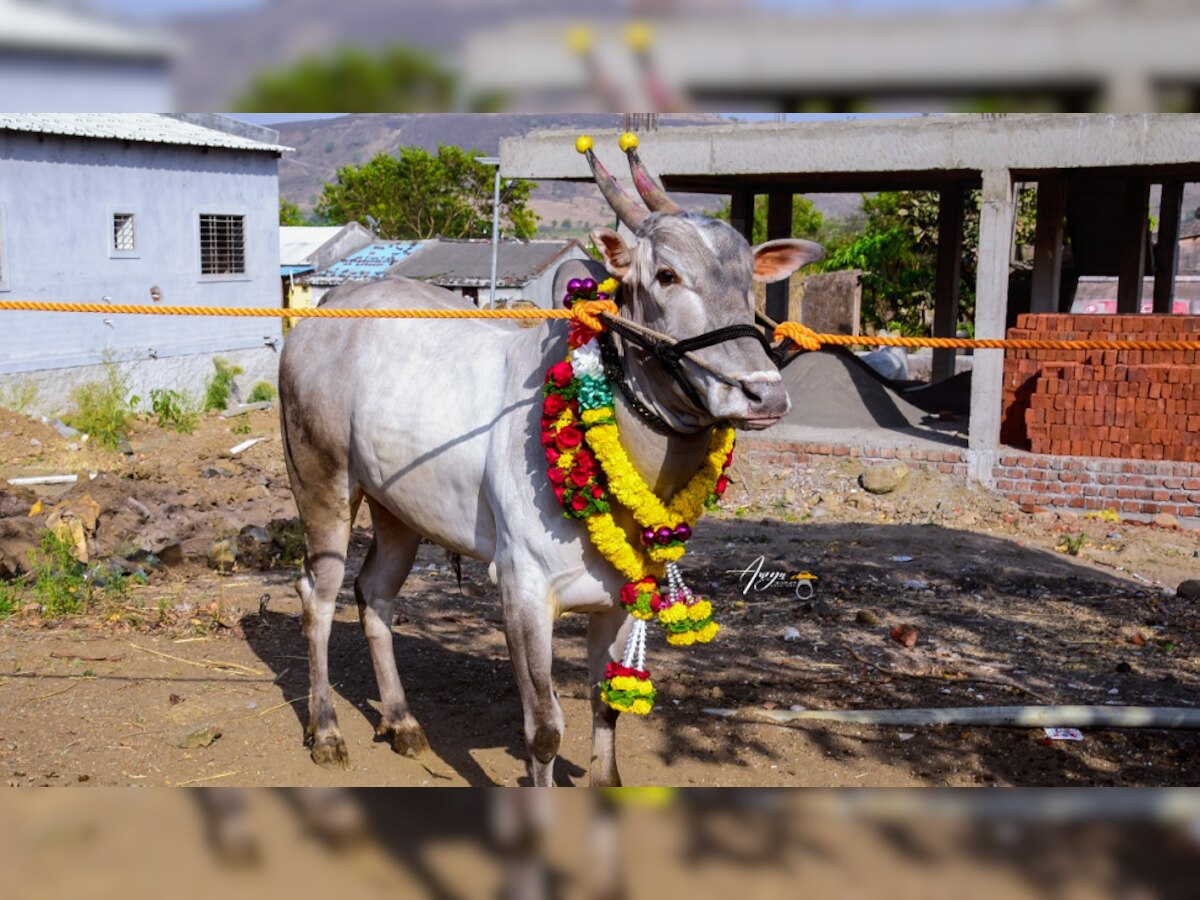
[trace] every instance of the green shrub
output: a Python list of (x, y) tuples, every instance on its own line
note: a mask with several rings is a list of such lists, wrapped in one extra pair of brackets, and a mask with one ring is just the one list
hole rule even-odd
[(0, 620), (4, 619), (16, 613), (20, 608), (20, 595), (19, 588), (14, 584), (10, 584), (0, 583)]
[(216, 371), (207, 383), (205, 399), (205, 410), (223, 410), (228, 407), (234, 380), (237, 375), (243, 374), (242, 368), (219, 357), (212, 359)]
[(134, 415), (132, 402), (129, 396), (129, 383), (127, 374), (112, 360), (104, 362), (105, 375), (103, 380), (83, 383), (73, 390), (71, 395), (77, 411), (69, 418), (68, 424), (89, 435), (103, 446), (112, 449), (128, 437), (130, 423)]
[(171, 389), (156, 388), (150, 391), (151, 406), (159, 427), (171, 429), (179, 433), (191, 434), (199, 423), (200, 412), (191, 397), (184, 392)]
[(0, 408), (8, 409), (18, 413), (24, 413), (37, 399), (39, 393), (36, 384), (30, 379), (26, 378), (21, 381), (0, 385)]
[(41, 606), (43, 615), (50, 616), (76, 615), (87, 611), (97, 599), (116, 601), (124, 595), (128, 586), (128, 577), (115, 570), (109, 570), (99, 565), (85, 566), (72, 555), (72, 543), (47, 530), (43, 535), (39, 547), (30, 554), (31, 570), (27, 578), (31, 583), (33, 597)]
[(265, 381), (259, 381), (253, 387), (248, 398), (248, 402), (253, 403), (274, 401), (276, 394), (274, 387), (269, 383)]

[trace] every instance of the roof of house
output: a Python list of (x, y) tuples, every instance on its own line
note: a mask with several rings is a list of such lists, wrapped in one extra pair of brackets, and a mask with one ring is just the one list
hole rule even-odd
[(0, 113), (0, 131), (11, 131), (68, 136), (92, 139), (104, 139), (278, 153), (292, 148), (245, 137), (201, 125), (168, 115), (149, 113)]
[[(472, 287), (489, 285), (491, 281), (491, 242), (487, 240), (438, 239), (429, 242), (421, 251), (393, 267), (390, 273), (446, 286)], [(584, 249), (576, 239), (567, 240), (501, 241), (498, 248), (497, 271), (497, 287), (521, 287), (536, 278), (573, 246)]]
[(342, 231), (345, 226), (280, 226), (280, 265), (292, 267), (307, 265), (313, 254)]
[(318, 286), (335, 286), (348, 281), (368, 281), (380, 279), (396, 264), (420, 250), (426, 241), (382, 241), (373, 243), (351, 254), (345, 258), (308, 277), (307, 283)]
[(1185, 220), (1180, 223), (1179, 234), (1179, 239), (1188, 239), (1200, 237), (1200, 218), (1191, 218)]
[(0, 20), (5, 24), (0, 30), (0, 46), (26, 50), (76, 53), (92, 56), (110, 56), (144, 58), (168, 58), (177, 52), (176, 42), (161, 30), (134, 26), (116, 21), (90, 11), (22, 0), (0, 0)]

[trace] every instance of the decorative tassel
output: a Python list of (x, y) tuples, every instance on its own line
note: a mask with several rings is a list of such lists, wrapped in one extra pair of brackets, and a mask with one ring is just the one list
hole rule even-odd
[(609, 662), (605, 672), (606, 679), (601, 686), (602, 698), (609, 706), (620, 712), (629, 712), (640, 715), (646, 715), (652, 710), (656, 692), (645, 665), (646, 620), (636, 617), (629, 635), (621, 662)]

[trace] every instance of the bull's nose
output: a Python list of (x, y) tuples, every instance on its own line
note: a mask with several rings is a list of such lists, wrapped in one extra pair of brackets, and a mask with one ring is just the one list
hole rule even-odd
[(776, 371), (764, 371), (751, 374), (740, 379), (740, 388), (752, 403), (761, 403), (770, 392), (780, 386), (782, 381), (780, 373)]

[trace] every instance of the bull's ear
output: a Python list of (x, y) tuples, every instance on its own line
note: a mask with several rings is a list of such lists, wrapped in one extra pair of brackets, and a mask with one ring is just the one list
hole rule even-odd
[(803, 266), (821, 259), (824, 255), (824, 250), (820, 245), (810, 241), (797, 239), (780, 239), (766, 242), (753, 248), (754, 258), (753, 280), (768, 283), (784, 279)]
[(623, 238), (614, 230), (604, 227), (599, 227), (592, 230), (589, 235), (592, 242), (600, 252), (608, 272), (619, 279), (623, 279), (628, 272), (632, 261), (631, 253)]

